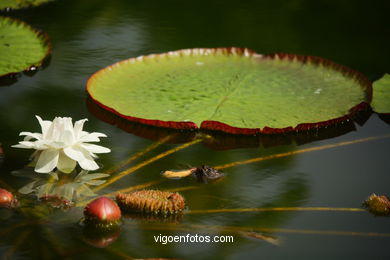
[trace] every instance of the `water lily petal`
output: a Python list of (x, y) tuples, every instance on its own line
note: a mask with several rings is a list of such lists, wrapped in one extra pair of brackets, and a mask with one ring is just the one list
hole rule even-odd
[(64, 150), (65, 155), (74, 160), (79, 162), (85, 159), (86, 159), (85, 155), (81, 149), (79, 147), (75, 146), (70, 146), (65, 148), (64, 148), (63, 152)]
[(86, 143), (82, 143), (84, 144), (81, 144), (81, 146), (91, 153), (109, 153), (111, 150), (108, 148), (101, 146), (93, 144)]
[(43, 150), (40, 155), (36, 165), (35, 167), (35, 171), (41, 173), (48, 173), (52, 171), (56, 166), (59, 158), (59, 151), (55, 149), (46, 149), (48, 150)]
[(74, 132), (75, 138), (77, 141), (80, 137), (82, 132), (83, 126), (86, 121), (88, 121), (88, 119), (81, 119), (83, 120), (79, 120), (75, 122), (74, 127)]
[(97, 159), (99, 157), (93, 153), (89, 152), (90, 156), (93, 158)]
[(51, 121), (46, 120), (42, 120), (42, 118), (36, 115), (36, 117), (38, 120), (41, 127), (42, 133), (43, 138), (46, 138), (46, 135), (48, 130), (52, 123)]
[(66, 144), (64, 142), (54, 141), (49, 142), (51, 141), (47, 142), (46, 141), (46, 146), (51, 148), (58, 149), (63, 149), (65, 146), (66, 148)]
[(34, 150), (35, 149), (40, 150), (49, 149), (47, 148), (51, 148), (53, 147), (49, 145), (51, 144), (45, 140), (39, 140), (34, 142), (33, 142), (35, 146)]
[(95, 170), (99, 168), (97, 164), (93, 159), (87, 150), (86, 150), (81, 147), (77, 146), (72, 146), (74, 147), (68, 147), (64, 149), (64, 153), (71, 158), (75, 160), (79, 163), (80, 167), (84, 169), (85, 170)]
[(20, 144), (18, 144), (10, 146), (16, 148), (31, 149), (35, 149), (35, 146), (33, 142), (26, 141), (22, 141), (20, 142), (18, 143)]
[(65, 155), (64, 152), (60, 152), (57, 166), (57, 169), (61, 171), (61, 172), (68, 173), (72, 172), (75, 168), (77, 164), (78, 163), (74, 160)]
[(75, 141), (73, 130), (73, 127), (70, 131), (70, 129), (66, 129), (62, 134), (61, 138), (62, 142), (66, 145), (72, 145)]
[(61, 132), (60, 140), (66, 145), (72, 145), (75, 141), (74, 131), (73, 128), (72, 119), (68, 117), (64, 117), (66, 118), (63, 118), (63, 129)]
[(105, 134), (97, 132), (88, 133), (83, 131), (81, 134), (79, 141), (84, 142), (96, 142), (100, 141), (99, 137), (108, 137)]
[(24, 141), (28, 141), (34, 138), (38, 140), (42, 139), (42, 134), (38, 133), (24, 132), (22, 132), (18, 135), (21, 136), (25, 136)]
[(53, 120), (53, 122), (52, 123), (47, 130), (45, 137), (46, 140), (58, 140), (61, 122), (61, 118), (57, 117)]
[(87, 154), (86, 159), (83, 160), (78, 162), (81, 168), (91, 171), (96, 170), (100, 167), (97, 164), (89, 154)]

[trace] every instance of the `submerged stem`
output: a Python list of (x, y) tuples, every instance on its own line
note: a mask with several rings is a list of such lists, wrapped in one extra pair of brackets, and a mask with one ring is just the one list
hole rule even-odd
[(165, 191), (176, 192), (190, 190), (199, 188), (199, 186), (186, 186), (184, 187), (180, 187), (172, 189), (168, 189)]
[(138, 185), (134, 186), (131, 186), (123, 189), (117, 190), (117, 191), (105, 194), (104, 196), (112, 196), (118, 193), (124, 193), (136, 190), (140, 190), (146, 188), (160, 183), (164, 181), (165, 180), (156, 180), (158, 181), (153, 181)]
[(191, 232), (199, 232), (199, 231), (211, 233), (212, 232), (228, 232), (235, 233), (248, 232), (252, 232), (271, 233), (293, 233), (298, 234), (321, 235), (331, 235), (354, 236), (384, 237), (390, 237), (390, 233), (363, 232), (349, 231), (322, 230), (291, 229), (259, 227), (246, 227), (228, 226), (206, 225), (182, 225), (163, 223), (165, 224), (158, 224), (148, 223), (148, 226), (143, 227), (146, 229), (155, 230), (187, 231)]
[(15, 241), (13, 245), (4, 255), (4, 259), (12, 259), (13, 254), (17, 251), (18, 248), (22, 245), (24, 241), (32, 232), (31, 230), (27, 230), (27, 231), (22, 232), (18, 237), (16, 241)]
[(186, 148), (190, 146), (198, 143), (202, 141), (202, 139), (194, 139), (196, 140), (181, 145), (179, 146), (166, 151), (151, 158), (132, 167), (119, 173), (115, 176), (110, 179), (105, 183), (94, 189), (94, 191), (97, 191), (102, 189), (115, 182), (129, 174), (130, 174), (141, 168), (150, 164), (154, 162), (171, 154)]
[(107, 251), (112, 253), (119, 257), (121, 259), (129, 260), (134, 259), (134, 258), (128, 255), (122, 250), (117, 248), (110, 247), (106, 247), (103, 249), (107, 250)]
[[(134, 186), (132, 186), (109, 193), (103, 194), (103, 196), (110, 197), (111, 197), (117, 194), (118, 193), (124, 193), (136, 190), (138, 190), (146, 188), (160, 183), (164, 181), (165, 180), (158, 180), (156, 181), (152, 181), (138, 185)], [(94, 199), (95, 198), (90, 198), (92, 199), (85, 200), (78, 203), (77, 204), (78, 207), (84, 206), (86, 205)]]
[(185, 213), (188, 214), (206, 214), (217, 213), (238, 212), (256, 212), (277, 211), (334, 211), (355, 212), (363, 212), (366, 210), (359, 208), (342, 208), (322, 207), (274, 207), (270, 208), (242, 208), (224, 209), (220, 209), (198, 210), (191, 210)]
[(105, 172), (107, 174), (111, 174), (117, 171), (121, 168), (125, 166), (131, 162), (137, 159), (147, 153), (155, 149), (168, 141), (174, 136), (172, 134), (161, 139), (147, 147), (143, 150), (131, 156), (127, 159), (117, 164)]
[(285, 157), (303, 153), (322, 150), (338, 147), (343, 146), (370, 141), (388, 138), (390, 137), (390, 135), (383, 135), (381, 136), (376, 136), (359, 139), (350, 141), (346, 141), (333, 144), (329, 144), (320, 146), (312, 147), (298, 150), (282, 153), (259, 157), (241, 161), (238, 161), (222, 165), (216, 166), (214, 166), (214, 168), (219, 170), (241, 165), (249, 164), (272, 159)]

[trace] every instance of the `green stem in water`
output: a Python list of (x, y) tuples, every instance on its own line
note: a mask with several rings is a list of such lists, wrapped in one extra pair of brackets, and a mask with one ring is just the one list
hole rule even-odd
[(123, 167), (127, 165), (131, 162), (137, 159), (147, 153), (155, 149), (161, 145), (165, 143), (171, 139), (174, 135), (170, 135), (163, 138), (152, 144), (143, 150), (137, 153), (125, 160), (119, 163), (113, 167), (104, 172), (107, 174), (111, 174), (117, 171)]
[(94, 189), (94, 191), (98, 191), (108, 186), (122, 178), (136, 171), (137, 170), (154, 162), (171, 154), (181, 150), (198, 143), (202, 141), (204, 139), (194, 139), (196, 140), (181, 145), (177, 147), (171, 149), (153, 157), (145, 161), (130, 168), (119, 173), (100, 186)]
[(329, 144), (320, 146), (312, 147), (298, 150), (282, 153), (265, 156), (242, 161), (239, 161), (222, 165), (216, 166), (214, 168), (219, 170), (228, 168), (240, 165), (243, 165), (273, 159), (285, 157), (294, 155), (299, 154), (327, 149), (339, 147), (354, 144), (361, 143), (369, 141), (378, 140), (388, 138), (390, 137), (390, 135), (385, 135), (381, 136), (377, 136), (364, 138), (350, 141), (346, 141), (333, 144)]

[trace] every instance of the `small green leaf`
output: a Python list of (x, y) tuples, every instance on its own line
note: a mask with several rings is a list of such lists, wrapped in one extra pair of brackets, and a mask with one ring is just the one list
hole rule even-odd
[(46, 35), (37, 31), (25, 23), (8, 17), (0, 17), (0, 77), (9, 74), (16, 73), (38, 67), (42, 65), (43, 61), (48, 55), (50, 52), (50, 44)]
[(373, 83), (373, 99), (371, 105), (373, 109), (376, 113), (386, 114), (390, 114), (390, 74), (385, 74), (382, 78), (378, 80)]

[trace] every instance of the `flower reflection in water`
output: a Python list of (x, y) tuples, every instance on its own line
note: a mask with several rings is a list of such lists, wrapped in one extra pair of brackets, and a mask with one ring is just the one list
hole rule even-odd
[(78, 174), (76, 170), (69, 174), (62, 174), (56, 171), (48, 174), (38, 174), (27, 169), (15, 172), (12, 175), (29, 178), (33, 180), (18, 190), (22, 194), (34, 194), (39, 199), (56, 207), (63, 206), (69, 206), (71, 205), (80, 198), (85, 197), (96, 196), (96, 195), (89, 186), (98, 186), (106, 181), (101, 179), (109, 176), (108, 174), (98, 173), (89, 174), (88, 171), (81, 170)]

